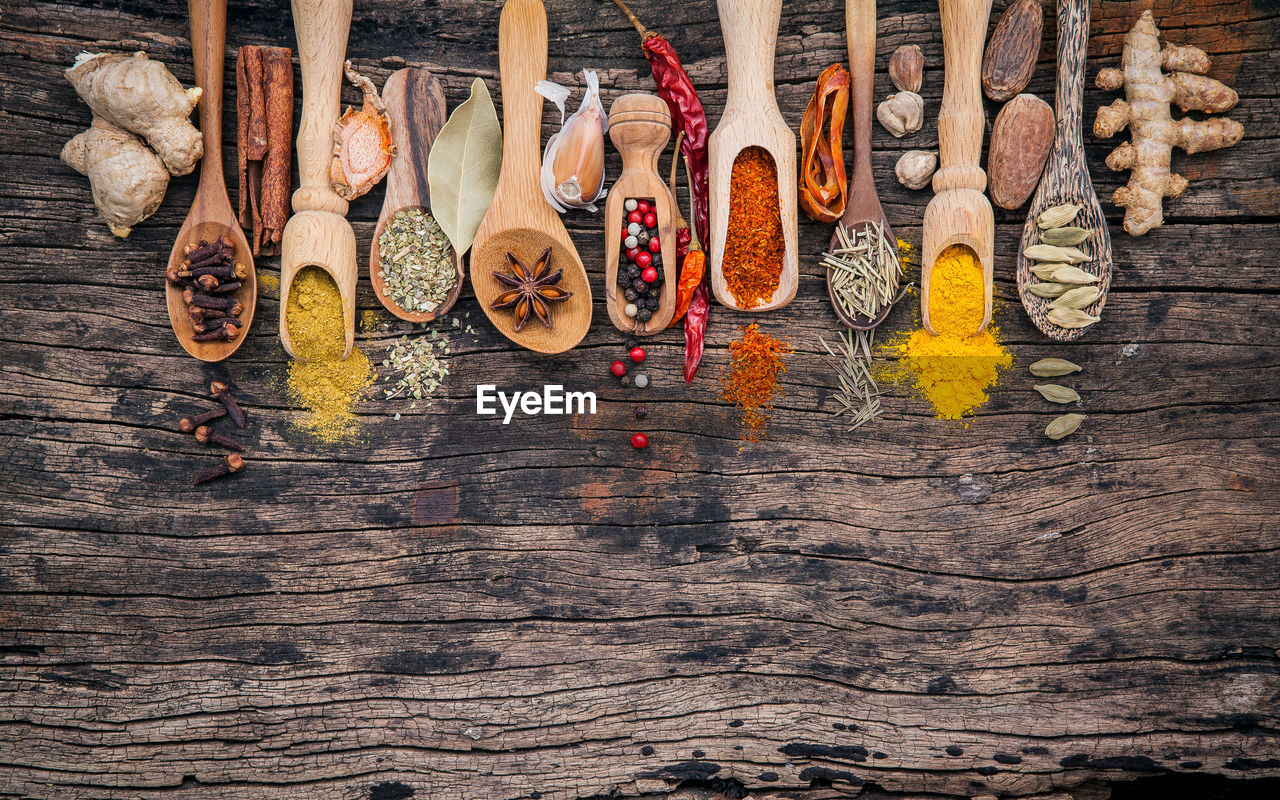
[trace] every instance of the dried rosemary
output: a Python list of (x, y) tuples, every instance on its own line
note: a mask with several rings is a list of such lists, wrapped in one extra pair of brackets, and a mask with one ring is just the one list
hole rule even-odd
[(400, 307), (411, 312), (432, 312), (447, 299), (457, 282), (457, 273), (452, 246), (434, 217), (419, 207), (397, 211), (387, 222), (378, 240), (380, 264), (379, 275), (383, 280), (386, 294)]
[(854, 331), (848, 330), (841, 336), (839, 353), (834, 352), (822, 337), (818, 337), (823, 347), (831, 357), (827, 362), (835, 368), (840, 387), (834, 396), (842, 407), (834, 412), (836, 416), (849, 414), (852, 423), (848, 430), (852, 431), (881, 415), (880, 391), (871, 373), (872, 349), (874, 331)]
[[(415, 337), (403, 336), (396, 340), (382, 364), (384, 368), (401, 376), (394, 387), (385, 391), (385, 397), (389, 399), (402, 395), (414, 399), (409, 408), (416, 408), (417, 401), (430, 396), (441, 384), (450, 372), (445, 358), (450, 352), (448, 341), (442, 337), (438, 331), (433, 331), (428, 335)], [(386, 381), (392, 380), (389, 374)]]
[(822, 263), (826, 266), (833, 297), (847, 318), (861, 317), (876, 318), (882, 309), (894, 303), (903, 273), (896, 243), (886, 238), (882, 224), (868, 223), (853, 233), (841, 221), (835, 229), (839, 246), (822, 255)]

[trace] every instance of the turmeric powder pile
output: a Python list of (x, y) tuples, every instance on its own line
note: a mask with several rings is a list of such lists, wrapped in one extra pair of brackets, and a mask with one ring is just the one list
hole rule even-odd
[(286, 311), (286, 322), (296, 358), (289, 365), (288, 388), (294, 399), (310, 412), (310, 416), (301, 423), (301, 427), (323, 441), (332, 443), (350, 440), (358, 432), (359, 423), (352, 409), (360, 394), (375, 381), (376, 374), (364, 352), (355, 347), (344, 361), (342, 355), (345, 348), (345, 325), (343, 303), (337, 286), (327, 272), (315, 267), (308, 267), (297, 275), (291, 285)]
[(937, 336), (921, 328), (899, 337), (888, 345), (888, 350), (900, 360), (880, 377), (910, 383), (933, 407), (940, 419), (958, 420), (985, 404), (1000, 372), (1012, 364), (1012, 356), (997, 340), (998, 331), (993, 324), (975, 334), (985, 314), (984, 284), (981, 264), (971, 249), (958, 244), (943, 251), (935, 262), (930, 282), (928, 303), (931, 321)]

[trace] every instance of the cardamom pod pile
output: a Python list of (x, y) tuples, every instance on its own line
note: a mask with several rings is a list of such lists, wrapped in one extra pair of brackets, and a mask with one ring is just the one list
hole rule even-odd
[(1101, 320), (1088, 312), (1100, 299), (1101, 293), (1095, 285), (1099, 277), (1075, 265), (1090, 263), (1092, 259), (1079, 247), (1090, 238), (1092, 232), (1072, 224), (1082, 208), (1076, 204), (1062, 204), (1045, 210), (1037, 218), (1037, 225), (1040, 231), (1040, 243), (1027, 247), (1022, 254), (1034, 262), (1029, 269), (1039, 282), (1030, 284), (1029, 291), (1039, 297), (1050, 299), (1048, 319), (1053, 324), (1070, 329), (1084, 328)]
[[(1056, 358), (1046, 358), (1029, 365), (1029, 370), (1035, 377), (1059, 377), (1082, 371), (1081, 367), (1067, 360)], [(1045, 429), (1046, 437), (1056, 441), (1065, 438), (1078, 430), (1086, 415), (1075, 413), (1068, 413), (1053, 419)], [(1056, 384), (1036, 384), (1033, 388), (1051, 403), (1064, 404), (1079, 402), (1082, 398), (1073, 388)]]

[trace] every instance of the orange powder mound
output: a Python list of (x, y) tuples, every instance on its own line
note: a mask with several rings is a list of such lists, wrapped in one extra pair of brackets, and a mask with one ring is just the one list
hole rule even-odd
[(738, 154), (732, 170), (730, 188), (730, 211), (722, 267), (725, 282), (736, 301), (745, 309), (755, 308), (769, 301), (778, 288), (785, 257), (785, 242), (779, 209), (777, 168), (771, 155), (761, 147), (748, 147)]

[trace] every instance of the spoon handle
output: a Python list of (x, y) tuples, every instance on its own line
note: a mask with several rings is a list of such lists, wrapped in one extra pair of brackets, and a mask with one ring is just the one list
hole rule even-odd
[[(540, 173), (541, 114), (543, 98), (533, 90), (536, 82), (546, 78), (548, 55), (548, 26), (545, 8), (541, 0), (507, 0), (501, 12), (499, 26), (499, 56), (502, 94), (504, 143), (502, 176), (519, 184), (515, 197), (541, 198), (542, 191), (538, 182)], [(539, 208), (550, 210), (550, 206), (539, 200)]]
[(1055, 107), (1059, 137), (1071, 137), (1069, 142), (1077, 151), (1082, 150), (1082, 112), (1085, 70), (1090, 22), (1090, 9), (1088, 0), (1057, 0), (1057, 77)]
[(992, 0), (940, 0), (945, 65), (943, 98), (937, 121), (941, 167), (933, 178), (934, 192), (939, 193), (948, 189), (967, 188), (983, 191), (986, 186), (986, 175), (979, 165), (984, 125), (980, 72), (983, 47)]
[(851, 104), (853, 131), (853, 168), (849, 207), (862, 206), (853, 200), (854, 193), (870, 190), (875, 195), (870, 151), (872, 108), (876, 47), (876, 0), (847, 0), (845, 12), (846, 37), (851, 77)]
[(726, 103), (726, 117), (730, 109), (754, 114), (767, 113), (777, 108), (774, 84), (774, 63), (782, 0), (718, 0), (718, 11), (722, 29), (728, 70), (728, 97)]
[(200, 193), (215, 192), (227, 196), (222, 164), (221, 125), (227, 0), (189, 0), (189, 12), (195, 79), (202, 92), (198, 108), (204, 152), (201, 162), (199, 189)]
[(303, 89), (301, 122), (297, 141), (300, 187), (292, 196), (293, 211), (321, 210), (345, 215), (349, 204), (330, 187), (329, 166), (332, 155), (333, 128), (340, 114), (342, 70), (352, 14), (352, 0), (291, 0), (292, 12), (297, 39)]

